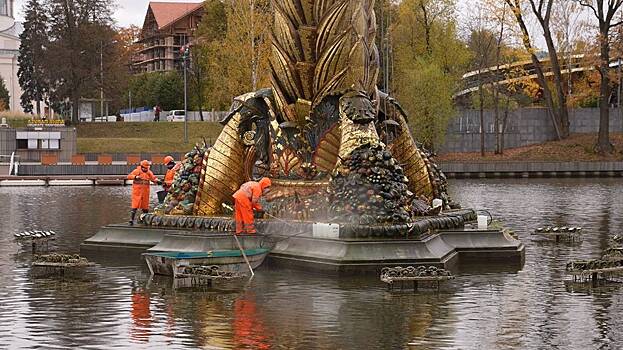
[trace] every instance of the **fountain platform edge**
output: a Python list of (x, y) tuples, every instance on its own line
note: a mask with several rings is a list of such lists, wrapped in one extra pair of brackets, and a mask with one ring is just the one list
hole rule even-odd
[[(272, 247), (267, 261), (272, 264), (339, 272), (370, 270), (378, 270), (384, 266), (431, 265), (452, 269), (463, 263), (472, 263), (503, 264), (521, 268), (525, 258), (524, 245), (518, 240), (501, 230), (472, 230), (461, 227), (433, 230), (428, 233), (414, 235), (408, 238), (395, 236), (387, 237), (371, 234), (366, 237), (356, 233), (334, 238), (315, 237), (312, 231), (312, 225), (301, 225), (289, 227), (283, 223), (267, 230), (265, 235), (240, 235), (243, 245)], [(234, 249), (231, 232), (212, 230), (201, 228), (162, 227), (143, 225), (114, 224), (106, 226), (82, 243), (81, 250), (91, 253), (104, 252), (108, 254), (125, 254), (128, 250), (140, 253), (147, 251), (205, 251), (221, 249)], [(264, 222), (264, 228), (269, 227)]]

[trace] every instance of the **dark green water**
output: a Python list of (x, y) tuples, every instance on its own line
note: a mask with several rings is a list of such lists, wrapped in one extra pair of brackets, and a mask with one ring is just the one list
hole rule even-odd
[[(34, 279), (30, 274), (31, 254), (23, 250), (13, 241), (13, 233), (28, 229), (53, 229), (60, 234), (50, 248), (64, 252), (79, 252), (79, 244), (104, 224), (126, 221), (130, 188), (0, 188), (0, 348), (133, 348), (209, 349), (228, 348), (267, 349), (271, 348), (326, 349), (512, 349), (623, 349), (623, 290), (619, 284), (593, 289), (565, 283), (564, 265), (569, 259), (598, 257), (605, 247), (610, 234), (623, 233), (623, 181), (615, 179), (551, 180), (458, 180), (450, 182), (453, 196), (466, 207), (485, 208), (514, 228), (526, 246), (526, 265), (518, 272), (487, 264), (462, 270), (441, 292), (389, 293), (376, 276), (338, 277), (302, 271), (261, 267), (250, 283), (225, 284), (206, 290), (173, 289), (168, 278), (150, 279), (148, 272), (138, 258), (132, 256), (94, 257), (98, 265), (76, 280)], [(559, 244), (534, 239), (528, 235), (532, 229), (547, 223), (584, 226), (586, 237), (580, 244)]]

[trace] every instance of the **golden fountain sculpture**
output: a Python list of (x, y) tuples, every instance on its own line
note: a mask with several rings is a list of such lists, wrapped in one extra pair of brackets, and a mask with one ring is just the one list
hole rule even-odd
[(274, 20), (272, 33), (271, 80), (272, 87), (236, 97), (231, 112), (223, 122), (225, 127), (204, 160), (193, 213), (201, 217), (222, 214), (222, 202), (231, 203), (231, 196), (243, 182), (262, 176), (272, 177), (275, 190), (272, 198), (325, 193), (335, 175), (345, 170), (342, 165), (356, 149), (371, 147), (386, 149), (391, 152), (392, 164), (400, 164), (409, 193), (429, 204), (435, 198), (441, 198), (448, 205), (448, 199), (445, 193), (445, 179), (424, 151), (418, 148), (409, 131), (405, 113), (395, 100), (379, 90), (376, 85), (379, 69), (379, 53), (375, 43), (376, 25), (373, 0), (273, 0)]

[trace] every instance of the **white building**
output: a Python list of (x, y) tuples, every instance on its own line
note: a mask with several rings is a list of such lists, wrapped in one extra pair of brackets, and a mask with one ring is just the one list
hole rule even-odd
[(20, 98), (22, 94), (17, 75), (18, 69), (18, 55), (20, 44), (19, 34), (23, 31), (23, 27), (21, 23), (15, 21), (14, 16), (14, 0), (0, 0), (0, 74), (10, 95), (9, 107), (11, 111), (18, 112), (23, 111), (20, 105)]

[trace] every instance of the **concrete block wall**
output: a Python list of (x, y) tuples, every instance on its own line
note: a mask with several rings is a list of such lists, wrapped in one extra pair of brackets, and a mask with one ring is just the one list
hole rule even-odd
[[(128, 174), (137, 167), (134, 165), (52, 165), (48, 166), (36, 165), (20, 165), (19, 170), (19, 174), (23, 176), (54, 176), (67, 175), (86, 176), (109, 175), (121, 175)], [(154, 164), (151, 168), (155, 175), (164, 175), (168, 169), (164, 165)]]
[[(522, 108), (510, 112), (507, 121), (505, 137), (505, 148), (512, 148), (541, 143), (556, 139), (556, 133), (547, 109), (543, 108)], [(439, 153), (460, 152), (475, 152), (480, 151), (480, 115), (478, 110), (461, 110), (458, 115), (449, 125), (445, 142), (439, 149)], [(596, 133), (599, 129), (599, 108), (577, 108), (569, 111), (571, 133)], [(495, 116), (493, 110), (484, 110), (485, 147), (487, 151), (495, 150), (495, 133), (494, 124)], [(611, 108), (610, 113), (610, 132), (623, 132), (623, 119), (618, 108)]]
[[(569, 111), (570, 115), (570, 129), (572, 133), (596, 133), (599, 129), (599, 108), (579, 108), (577, 109), (573, 109)], [(610, 108), (610, 132), (623, 132), (623, 117), (619, 108)]]
[(16, 147), (16, 130), (9, 128), (0, 128), (0, 155), (11, 155), (11, 153), (15, 151)]

